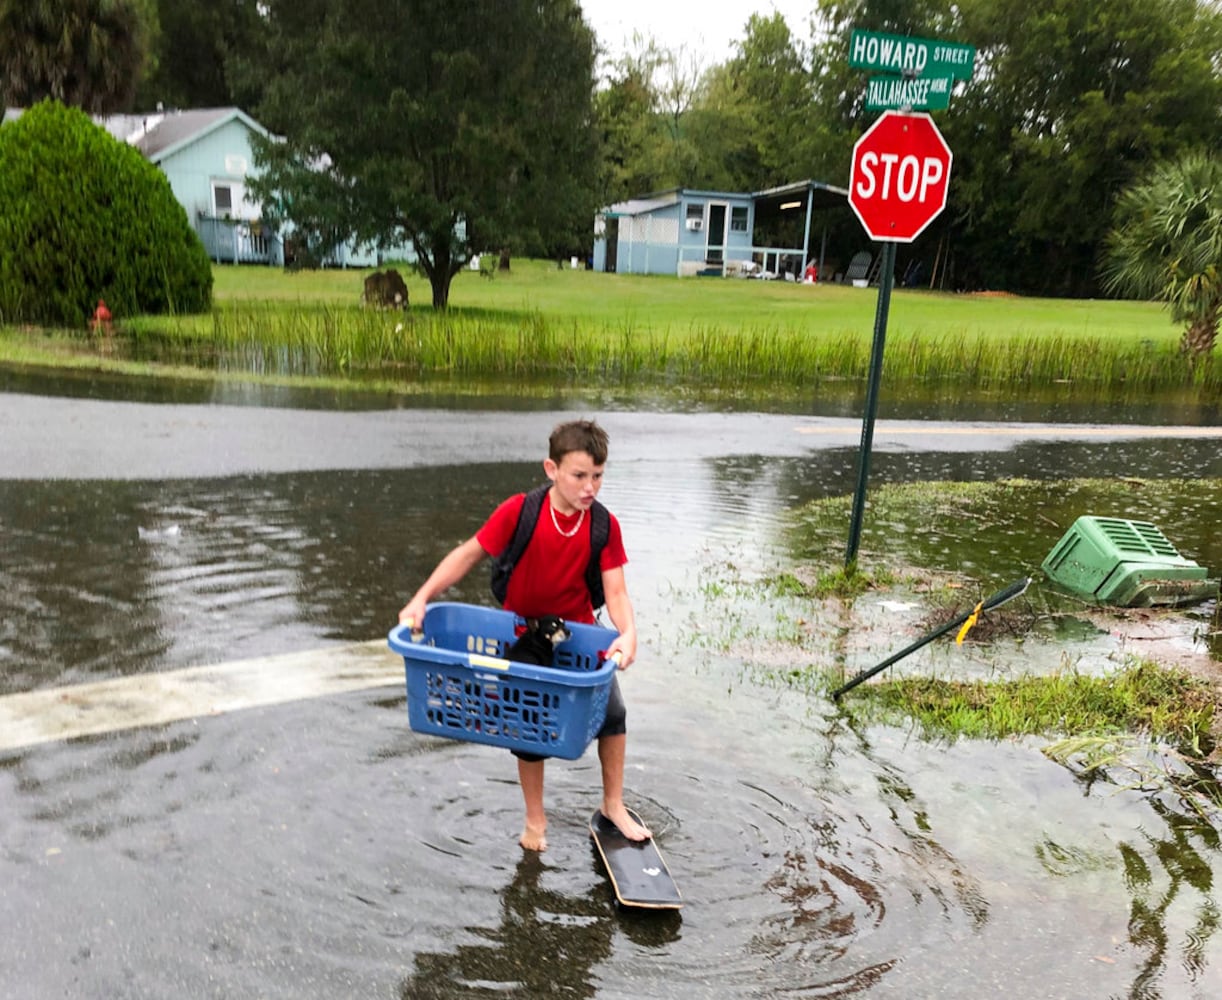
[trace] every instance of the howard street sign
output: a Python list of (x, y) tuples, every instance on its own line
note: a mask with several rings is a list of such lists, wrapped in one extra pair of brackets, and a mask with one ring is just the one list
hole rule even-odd
[(854, 68), (874, 70), (909, 76), (948, 76), (954, 79), (968, 80), (972, 74), (976, 52), (975, 47), (964, 44), (855, 30), (851, 33), (849, 65)]
[(940, 132), (927, 114), (909, 114), (886, 110), (854, 145), (848, 201), (871, 238), (882, 242), (912, 242), (945, 207), (952, 154)]
[(902, 109), (923, 111), (930, 110), (942, 110), (948, 108), (954, 80), (950, 77), (924, 77), (910, 78), (889, 76), (871, 78), (867, 84), (866, 110)]

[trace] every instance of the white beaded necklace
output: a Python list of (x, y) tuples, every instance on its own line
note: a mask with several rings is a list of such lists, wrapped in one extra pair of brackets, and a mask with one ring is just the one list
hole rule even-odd
[(549, 503), (549, 509), (554, 526), (557, 531), (562, 537), (569, 538), (574, 536), (580, 528), (584, 520), (585, 508), (581, 510), (577, 521), (570, 531), (565, 531), (560, 527), (554, 507)]

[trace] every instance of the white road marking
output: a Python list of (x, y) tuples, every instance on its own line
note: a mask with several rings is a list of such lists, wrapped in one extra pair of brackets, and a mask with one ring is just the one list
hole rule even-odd
[[(1069, 438), (1082, 437), (1105, 437), (1120, 440), (1132, 438), (1222, 438), (1222, 427), (1204, 426), (1071, 425), (1001, 424), (966, 425), (931, 422), (915, 422), (877, 421), (876, 433), (888, 432), (892, 434), (933, 435), (1006, 436), (1038, 438), (1043, 437)], [(795, 428), (797, 433), (805, 435), (841, 433), (847, 429), (842, 426), (829, 425), (825, 426), (800, 426)]]
[(10, 749), (217, 714), (235, 710), (376, 687), (404, 684), (404, 660), (389, 649), (384, 639), (347, 646), (271, 656), (160, 673), (145, 674), (85, 684), (32, 691), (0, 697), (0, 750)]

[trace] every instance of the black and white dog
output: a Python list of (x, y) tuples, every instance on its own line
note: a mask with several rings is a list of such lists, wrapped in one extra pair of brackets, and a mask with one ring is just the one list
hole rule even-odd
[(545, 666), (553, 666), (556, 646), (570, 638), (572, 634), (561, 618), (551, 615), (526, 619), (526, 629), (508, 649), (505, 656), (509, 660)]

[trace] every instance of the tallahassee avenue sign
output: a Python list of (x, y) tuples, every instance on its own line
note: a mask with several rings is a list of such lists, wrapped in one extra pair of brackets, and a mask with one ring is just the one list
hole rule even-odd
[(867, 82), (866, 105), (867, 110), (909, 108), (915, 110), (942, 110), (948, 108), (953, 82), (951, 76), (914, 78), (896, 77), (874, 77)]

